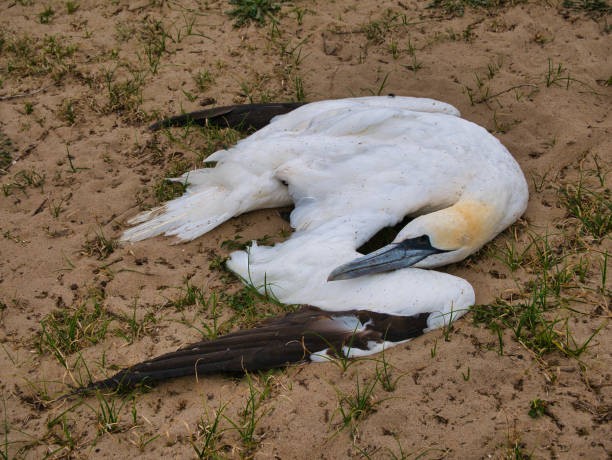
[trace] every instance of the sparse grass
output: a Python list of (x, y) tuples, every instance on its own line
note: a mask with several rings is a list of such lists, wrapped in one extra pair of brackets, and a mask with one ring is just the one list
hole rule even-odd
[[(212, 153), (218, 150), (227, 149), (233, 145), (246, 134), (230, 128), (204, 127), (190, 125), (180, 128), (167, 128), (160, 132), (174, 146), (182, 151), (190, 152), (190, 157), (170, 160), (163, 176), (155, 178), (153, 184), (143, 188), (137, 198), (143, 209), (149, 209), (153, 205), (158, 205), (183, 195), (189, 183), (189, 178), (179, 181), (169, 179), (180, 176), (191, 169), (201, 166), (201, 162)], [(166, 162), (163, 151), (154, 143), (150, 147), (155, 153), (151, 156), (153, 164), (162, 164)]]
[(92, 304), (90, 308), (86, 302), (76, 308), (66, 308), (52, 312), (41, 321), (41, 332), (36, 336), (35, 345), (40, 354), (52, 353), (64, 368), (69, 368), (66, 359), (67, 355), (74, 353), (90, 345), (98, 343), (105, 338), (111, 319), (97, 299), (92, 299)]
[(39, 22), (42, 24), (49, 24), (52, 20), (55, 13), (55, 11), (49, 6), (47, 6), (39, 15)]
[(497, 8), (505, 6), (514, 5), (518, 3), (524, 3), (526, 0), (433, 0), (428, 6), (428, 8), (433, 8), (442, 9), (447, 14), (455, 16), (462, 16), (465, 12), (466, 7), (470, 7), (474, 8), (478, 7), (483, 8)]
[(131, 22), (124, 21), (120, 21), (115, 24), (115, 28), (117, 40), (121, 43), (126, 42), (135, 36), (136, 32), (136, 26)]
[(235, 7), (226, 13), (235, 19), (234, 27), (240, 27), (246, 25), (252, 21), (261, 26), (265, 25), (268, 19), (274, 23), (279, 21), (274, 17), (281, 10), (281, 4), (286, 0), (230, 0), (229, 4)]
[(87, 170), (91, 168), (83, 167), (75, 167), (72, 160), (75, 158), (70, 154), (70, 153), (68, 145), (66, 145), (67, 161), (68, 159), (69, 167), (70, 167), (69, 172), (71, 173), (75, 173), (79, 171), (80, 170)]
[[(19, 427), (9, 424), (8, 412), (4, 388), (1, 393), (2, 399), (2, 422), (0, 425), (0, 430), (2, 439), (0, 439), (0, 460), (9, 460), (23, 458), (24, 455), (29, 447), (37, 443), (40, 440), (35, 436), (28, 433)], [(23, 439), (15, 439), (14, 435), (17, 433), (23, 435)], [(8, 449), (19, 446), (14, 452)]]
[(380, 17), (374, 20), (371, 20), (363, 25), (361, 29), (365, 34), (367, 39), (373, 43), (380, 44), (384, 43), (388, 34), (391, 32), (397, 31), (402, 26), (407, 26), (407, 18), (405, 14), (398, 13), (388, 7)]
[(547, 89), (553, 86), (561, 87), (565, 87), (566, 91), (570, 89), (572, 83), (578, 83), (583, 87), (594, 93), (597, 93), (590, 85), (582, 81), (571, 76), (570, 71), (566, 68), (565, 68), (561, 62), (555, 65), (552, 59), (548, 58), (547, 70), (544, 77), (544, 83)]
[[(198, 310), (192, 319), (190, 321), (183, 319), (181, 323), (198, 331), (203, 337), (209, 340), (215, 340), (220, 335), (222, 328), (218, 322), (219, 317), (218, 306), (218, 298), (217, 294), (214, 290), (207, 299), (204, 295), (198, 296), (197, 302)], [(195, 325), (196, 321), (199, 317), (199, 314), (207, 313), (207, 318), (211, 322), (200, 320), (200, 327)]]
[(135, 298), (131, 315), (122, 314), (115, 317), (119, 320), (126, 326), (114, 330), (114, 333), (118, 336), (122, 337), (128, 344), (134, 343), (139, 338), (150, 333), (153, 327), (157, 322), (154, 312), (148, 311), (139, 319), (137, 314), (138, 310), (138, 299)]
[(196, 454), (199, 459), (213, 459), (217, 458), (219, 449), (217, 443), (227, 428), (221, 429), (220, 425), (223, 415), (223, 413), (227, 406), (227, 403), (220, 406), (214, 413), (214, 417), (211, 416), (207, 409), (205, 413), (205, 418), (202, 416), (198, 425), (197, 439), (191, 443)]
[(432, 359), (436, 357), (437, 353), (437, 349), (438, 343), (437, 339), (434, 339), (434, 344), (430, 350), (430, 356)]
[(563, 0), (563, 7), (579, 11), (584, 11), (592, 14), (603, 15), (612, 12), (612, 8), (607, 0)]
[(182, 91), (183, 93), (186, 97), (189, 102), (193, 102), (196, 100), (196, 96), (193, 94), (183, 89)]
[(576, 219), (580, 222), (580, 233), (590, 235), (597, 240), (600, 240), (608, 235), (612, 229), (612, 201), (610, 191), (604, 184), (605, 177), (600, 175), (600, 187), (588, 187), (585, 182), (582, 170), (577, 184), (565, 184), (558, 188), (558, 193), (560, 204), (567, 209), (570, 216)]
[(66, 7), (66, 11), (68, 15), (75, 13), (80, 7), (79, 3), (76, 1), (66, 1), (65, 5)]
[(51, 213), (55, 219), (58, 219), (62, 210), (64, 203), (65, 203), (71, 198), (72, 194), (70, 192), (69, 194), (65, 196), (60, 198), (59, 201), (55, 201), (55, 200), (50, 198), (48, 204), (49, 202), (49, 209)]
[(515, 434), (513, 437), (508, 436), (506, 447), (506, 457), (504, 458), (515, 460), (532, 460), (532, 454), (525, 452), (525, 444), (521, 440), (519, 436)]
[(76, 422), (68, 420), (68, 413), (72, 411), (77, 407), (81, 405), (81, 402), (75, 404), (64, 411), (58, 416), (46, 423), (48, 431), (46, 437), (50, 438), (54, 444), (60, 446), (58, 450), (54, 452), (56, 456), (62, 454), (69, 455), (74, 450), (77, 444), (77, 440), (70, 430), (75, 428)]
[(13, 35), (4, 39), (3, 52), (7, 56), (6, 69), (7, 73), (13, 77), (41, 76), (51, 74), (56, 81), (75, 67), (71, 59), (79, 47), (60, 35), (53, 35), (47, 36), (43, 39), (35, 39), (27, 35), (19, 36)]
[(193, 77), (197, 87), (199, 91), (203, 92), (209, 88), (215, 81), (214, 77), (210, 71), (199, 69)]
[(223, 416), (232, 426), (234, 430), (238, 433), (243, 444), (246, 448), (247, 452), (251, 452), (259, 442), (255, 432), (258, 425), (262, 418), (269, 411), (265, 410), (261, 410), (261, 405), (267, 394), (266, 385), (262, 391), (255, 387), (252, 376), (247, 371), (246, 377), (249, 388), (249, 393), (247, 397), (245, 406), (240, 412), (240, 417), (236, 422), (224, 415)]
[(400, 379), (407, 375), (406, 373), (400, 373), (396, 377), (394, 374), (394, 368), (396, 372), (398, 370), (386, 360), (385, 351), (384, 348), (380, 357), (376, 362), (376, 377), (381, 384), (382, 388), (387, 392), (394, 392)]
[(403, 65), (403, 67), (416, 73), (416, 72), (422, 68), (422, 64), (417, 60), (416, 55), (416, 50), (413, 44), (409, 38), (408, 41), (408, 53), (412, 61), (410, 65)]
[(155, 198), (156, 204), (160, 204), (178, 197), (182, 196), (185, 192), (187, 188), (187, 184), (177, 181), (171, 181), (165, 178), (161, 178), (155, 183), (153, 187), (153, 195)]
[(18, 190), (27, 196), (27, 188), (40, 188), (43, 192), (46, 179), (46, 173), (41, 173), (32, 168), (28, 170), (22, 170), (15, 174), (12, 181), (1, 185), (2, 187), (3, 195), (6, 197), (13, 194), (15, 190)]
[[(570, 328), (573, 318), (584, 313), (568, 306), (573, 301), (578, 300), (587, 304), (599, 304), (605, 307), (608, 294), (607, 279), (608, 251), (590, 251), (591, 247), (607, 238), (612, 228), (612, 207), (607, 180), (609, 171), (596, 155), (591, 160), (592, 168), (586, 168), (588, 159), (581, 162), (578, 168), (578, 177), (575, 182), (565, 181), (555, 187), (560, 205), (568, 211), (567, 218), (557, 225), (563, 232), (558, 234), (527, 232), (520, 241), (515, 226), (510, 239), (506, 239), (503, 246), (494, 246), (488, 250), (489, 254), (503, 263), (510, 272), (530, 273), (530, 280), (526, 287), (512, 299), (499, 299), (491, 305), (473, 307), (475, 323), (485, 323), (498, 338), (500, 355), (504, 349), (502, 329), (508, 328), (513, 332), (514, 338), (539, 357), (558, 351), (564, 356), (580, 360), (606, 322), (602, 323), (589, 334), (578, 339)], [(598, 267), (601, 271), (599, 286), (592, 271)]]
[(71, 125), (74, 125), (76, 120), (75, 105), (75, 101), (71, 99), (66, 99), (61, 105), (58, 112), (60, 117)]
[(347, 394), (335, 388), (338, 398), (338, 406), (334, 414), (339, 414), (341, 420), (337, 432), (349, 427), (354, 439), (357, 434), (358, 423), (365, 418), (371, 413), (376, 405), (381, 403), (383, 400), (375, 400), (373, 396), (374, 390), (378, 382), (378, 374), (369, 379), (365, 379), (361, 383), (358, 372), (356, 372), (355, 383), (355, 390), (352, 394)]
[(94, 237), (90, 239), (88, 235), (86, 236), (86, 240), (81, 249), (81, 253), (89, 257), (95, 256), (99, 260), (104, 260), (118, 247), (119, 243), (117, 239), (109, 238), (106, 237), (101, 227), (96, 230)]
[(2, 391), (2, 398), (3, 410), (4, 418), (2, 426), (4, 437), (3, 441), (1, 446), (2, 450), (0, 450), (0, 458), (3, 460), (9, 460), (9, 454), (8, 449), (10, 444), (9, 442), (8, 435), (10, 431), (8, 423), (8, 413), (6, 404), (6, 400), (4, 396), (4, 391)]
[(155, 21), (147, 19), (144, 23), (140, 33), (144, 46), (144, 57), (146, 58), (145, 62), (148, 66), (149, 71), (153, 76), (158, 72), (162, 54), (167, 51), (168, 43), (172, 38), (170, 34), (166, 29), (162, 21)]
[(106, 396), (102, 392), (98, 391), (96, 395), (98, 406), (97, 408), (90, 405), (86, 402), (84, 404), (92, 410), (96, 415), (98, 423), (98, 434), (105, 433), (115, 433), (123, 430), (120, 424), (121, 418), (121, 412), (130, 399), (129, 397), (123, 397), (121, 403), (118, 404), (115, 396), (113, 395)]
[(296, 101), (301, 102), (305, 102), (306, 98), (302, 77), (301, 77), (297, 75), (295, 77), (295, 97)]
[(8, 169), (11, 165), (13, 160), (12, 155), (14, 148), (11, 140), (5, 133), (0, 130), (0, 176), (4, 175), (8, 173)]
[(301, 7), (297, 6), (291, 10), (291, 12), (295, 13), (296, 19), (298, 25), (302, 25), (303, 23), (303, 19), (306, 13), (315, 14), (316, 14), (316, 12), (312, 10), (305, 7)]
[(529, 410), (528, 415), (533, 418), (537, 418), (545, 414), (547, 410), (548, 406), (548, 402), (538, 398), (531, 401)]
[(121, 81), (116, 81), (115, 75), (116, 69), (112, 70), (108, 70), (104, 73), (104, 77), (108, 98), (106, 109), (111, 112), (130, 112), (141, 117), (143, 115), (138, 113), (142, 100), (142, 91), (145, 80), (145, 73), (138, 69), (128, 68), (129, 76)]
[(182, 311), (186, 307), (194, 305), (198, 303), (201, 305), (206, 305), (207, 303), (205, 299), (203, 288), (199, 288), (190, 283), (187, 278), (185, 281), (185, 286), (177, 288), (181, 291), (181, 295), (176, 299), (169, 302), (167, 306), (174, 308), (178, 311)]
[(520, 249), (517, 241), (513, 239), (509, 241), (507, 240), (503, 241), (504, 247), (495, 246), (487, 248), (488, 255), (501, 261), (512, 273), (522, 267), (525, 261), (525, 257), (531, 246), (529, 245), (524, 249)]
[(232, 239), (228, 239), (224, 240), (221, 244), (221, 248), (224, 248), (231, 251), (236, 250), (244, 250), (251, 245), (251, 241), (244, 241), (242, 235), (236, 234)]
[(226, 293), (222, 293), (220, 299), (223, 305), (227, 306), (234, 311), (235, 316), (233, 321), (239, 320), (243, 324), (247, 324), (252, 325), (265, 314), (258, 306), (263, 299), (258, 295), (257, 291), (244, 287), (232, 294)]
[(235, 145), (237, 141), (245, 137), (247, 134), (231, 128), (203, 127), (195, 130), (196, 137), (195, 141), (203, 145), (204, 147), (196, 152), (198, 162), (202, 161), (211, 154), (219, 150), (223, 150)]
[(541, 246), (535, 245), (539, 259), (538, 276), (530, 282), (529, 289), (531, 293), (518, 300), (509, 302), (501, 299), (490, 305), (477, 305), (472, 308), (475, 323), (485, 323), (499, 338), (499, 352), (503, 355), (503, 341), (501, 331), (506, 328), (511, 330), (515, 339), (540, 357), (557, 350), (566, 356), (578, 359), (587, 349), (592, 340), (602, 328), (605, 322), (588, 337), (578, 342), (569, 328), (571, 310), (564, 310), (565, 300), (561, 295), (563, 290), (576, 275), (576, 269), (565, 267), (558, 269), (559, 260), (552, 261), (549, 251), (543, 249), (546, 244), (545, 239)]

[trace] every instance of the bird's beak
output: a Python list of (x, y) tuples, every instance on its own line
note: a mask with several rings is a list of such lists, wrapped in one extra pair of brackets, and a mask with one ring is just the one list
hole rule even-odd
[(428, 236), (424, 235), (416, 238), (407, 239), (399, 243), (393, 243), (383, 247), (369, 254), (342, 265), (333, 270), (328, 277), (328, 281), (343, 280), (355, 278), (370, 274), (390, 271), (408, 267), (413, 265), (430, 255), (445, 252), (432, 246)]

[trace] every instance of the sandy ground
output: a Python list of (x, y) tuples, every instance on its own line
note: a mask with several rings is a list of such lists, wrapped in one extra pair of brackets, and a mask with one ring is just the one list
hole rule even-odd
[[(560, 1), (497, 2), (504, 6), (456, 11), (428, 7), (430, 1), (298, 1), (281, 6), (278, 24), (234, 26), (228, 1), (205, 1), (20, 2), (4, 0), (0, 5), (0, 312), (1, 416), (0, 458), (128, 458), (192, 458), (204, 446), (217, 410), (223, 408), (212, 447), (201, 457), (270, 458), (609, 458), (612, 454), (610, 280), (610, 227), (594, 236), (567, 206), (562, 190), (575, 191), (580, 179), (597, 195), (583, 194), (581, 204), (604, 203), (598, 217), (610, 220), (610, 171), (612, 167), (612, 44), (610, 11), (587, 11), (565, 7)], [(333, 363), (300, 366), (247, 379), (219, 376), (175, 379), (125, 399), (113, 395), (52, 401), (72, 385), (154, 356), (200, 339), (216, 316), (221, 332), (247, 326), (280, 309), (247, 293), (218, 265), (235, 243), (269, 235), (273, 242), (288, 236), (288, 225), (275, 210), (256, 212), (232, 220), (191, 243), (172, 246), (164, 237), (114, 248), (128, 218), (168, 197), (163, 179), (198, 165), (203, 156), (232, 142), (235, 133), (177, 129), (152, 135), (145, 127), (159, 117), (197, 109), (213, 100), (219, 105), (265, 100), (316, 100), (381, 93), (429, 97), (454, 104), (466, 118), (486, 127), (512, 151), (529, 180), (531, 199), (524, 218), (477, 255), (447, 270), (473, 283), (480, 306), (531, 301), (535, 279), (557, 280), (560, 289), (545, 296), (551, 330), (548, 348), (517, 338), (510, 329), (476, 325), (470, 313), (450, 330), (433, 332), (384, 353), (397, 386), (388, 392), (379, 381), (365, 400), (373, 406), (343, 429), (340, 408), (383, 367), (382, 358), (358, 361), (345, 370)], [(216, 314), (201, 300), (218, 298)], [(594, 335), (580, 355), (572, 343), (580, 345)], [(195, 290), (201, 299), (185, 299)]]

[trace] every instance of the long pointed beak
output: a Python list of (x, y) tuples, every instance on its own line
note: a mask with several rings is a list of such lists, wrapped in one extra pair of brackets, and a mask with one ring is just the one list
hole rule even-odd
[(328, 277), (328, 281), (343, 280), (355, 278), (370, 274), (390, 271), (408, 267), (413, 265), (430, 255), (445, 252), (432, 246), (428, 236), (425, 235), (420, 237), (408, 239), (398, 243), (393, 243), (383, 247), (376, 251), (364, 256), (342, 265), (333, 270)]

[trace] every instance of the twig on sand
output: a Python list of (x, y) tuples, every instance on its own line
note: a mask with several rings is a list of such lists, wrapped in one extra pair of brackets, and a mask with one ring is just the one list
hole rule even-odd
[(0, 97), (0, 101), (4, 101), (9, 100), (31, 96), (43, 91), (52, 85), (48, 85), (50, 86), (43, 87), (33, 91), (27, 93), (10, 95)]

